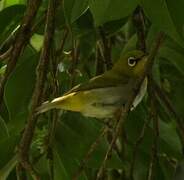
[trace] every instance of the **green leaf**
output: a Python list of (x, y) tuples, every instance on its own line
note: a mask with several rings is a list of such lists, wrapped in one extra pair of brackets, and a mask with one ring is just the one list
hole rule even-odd
[(80, 38), (80, 37), (85, 36), (89, 33), (93, 34), (91, 36), (97, 35), (95, 34), (96, 32), (94, 31), (96, 31), (94, 27), (93, 22), (92, 16), (89, 10), (87, 10), (84, 14), (80, 16), (80, 17), (76, 22), (72, 24), (72, 30), (73, 36), (77, 38), (77, 37)]
[(136, 44), (137, 38), (136, 34), (134, 34), (125, 45), (123, 48), (123, 49), (120, 56), (123, 56), (126, 52), (136, 49)]
[(4, 0), (3, 2), (3, 6), (4, 8), (18, 4), (24, 4), (27, 2), (24, 0)]
[(54, 160), (55, 168), (54, 167), (55, 174), (55, 178), (58, 179), (70, 180), (69, 175), (63, 164), (62, 160), (60, 156), (60, 152), (59, 154), (56, 149), (54, 152), (54, 156), (55, 162)]
[(133, 0), (99, 0), (90, 0), (89, 6), (91, 11), (93, 15), (96, 26), (99, 26), (105, 23), (105, 22), (117, 20), (121, 19), (130, 15), (132, 15), (131, 14), (137, 5), (137, 1)]
[(184, 160), (183, 159), (181, 160), (177, 163), (176, 171), (175, 171), (173, 180), (183, 180), (184, 178)]
[(0, 169), (0, 174), (1, 180), (6, 180), (11, 172), (15, 167), (17, 163), (17, 156), (16, 155), (11, 159), (10, 160), (4, 167)]
[(146, 39), (146, 41), (147, 49), (150, 50), (155, 40), (155, 39), (157, 36), (159, 32), (159, 30), (155, 24), (152, 24), (150, 28), (149, 29)]
[[(31, 48), (27, 48), (27, 49), (24, 53), (24, 54), (19, 61), (20, 61), (15, 70), (14, 70), (9, 78), (5, 87), (5, 101), (9, 112), (10, 118), (11, 123), (12, 123), (16, 126), (21, 123), (21, 124), (25, 122), (20, 120), (20, 119), (25, 117), (25, 115), (28, 111), (30, 100), (32, 96), (32, 91), (34, 86), (35, 78), (35, 70), (38, 56), (35, 53)], [(16, 128), (20, 130), (19, 128), (18, 127)]]
[(126, 22), (127, 18), (123, 18), (123, 19), (114, 20), (106, 23), (103, 25), (103, 29), (104, 29), (106, 34), (108, 35), (106, 36), (111, 36), (116, 34), (117, 32), (121, 31), (122, 25), (123, 27)]
[(183, 19), (184, 13), (183, 9), (184, 5), (184, 1), (182, 0), (177, 0), (177, 3), (176, 3), (172, 0), (167, 0), (167, 5), (173, 21), (175, 25), (177, 30), (184, 39), (184, 31), (183, 26), (184, 28), (184, 23)]
[(7, 65), (5, 65), (1, 67), (0, 70), (0, 76), (4, 74), (6, 69)]
[(0, 33), (1, 35), (0, 40), (1, 40), (7, 36), (7, 33), (9, 36), (9, 32), (10, 33), (17, 27), (18, 23), (22, 17), (25, 10), (25, 6), (23, 5), (13, 5), (15, 6), (11, 6), (6, 8), (1, 11), (0, 12)]
[(43, 35), (35, 34), (31, 37), (30, 43), (34, 48), (36, 51), (40, 51), (42, 47), (43, 43), (43, 37), (44, 39)]
[[(93, 119), (85, 118), (81, 116), (81, 115), (77, 113), (72, 113), (70, 112), (63, 115), (61, 124), (58, 128), (56, 136), (56, 143), (57, 151), (60, 155), (60, 157), (64, 166), (66, 170), (70, 175), (75, 173), (76, 172), (80, 162), (82, 160), (89, 149), (91, 145), (96, 139), (99, 135), (99, 129), (100, 125)], [(92, 157), (88, 163), (88, 167), (95, 168), (95, 169), (99, 167), (100, 167), (106, 152), (108, 148), (108, 143), (103, 137), (99, 145), (92, 155)], [(122, 168), (123, 164), (114, 151), (111, 158), (108, 162), (107, 165), (108, 168)]]
[(156, 56), (152, 69), (153, 78), (160, 86), (161, 81), (160, 66), (160, 61), (161, 59), (157, 57)]
[(183, 47), (184, 47), (184, 42), (180, 35), (177, 31), (176, 27), (172, 19), (171, 15), (167, 6), (167, 2), (164, 0), (139, 0), (140, 3), (144, 10), (146, 14), (149, 18), (152, 24), (156, 26), (159, 30), (161, 30), (165, 32), (171, 37), (178, 43)]
[(80, 16), (86, 12), (88, 8), (88, 1), (90, 0), (75, 0), (75, 2), (72, 9), (71, 18), (71, 23), (72, 23), (77, 20)]
[(0, 117), (0, 141), (5, 138), (9, 137), (9, 133), (8, 128), (5, 122), (1, 116)]
[(174, 157), (178, 158), (182, 156), (182, 148), (180, 140), (176, 131), (176, 126), (175, 124), (171, 122), (167, 122), (167, 123), (161, 120), (159, 121), (160, 135), (160, 151), (166, 152), (168, 156), (176, 156)]
[(159, 158), (159, 162), (160, 170), (162, 170), (164, 177), (161, 179), (174, 180), (173, 177), (175, 168), (172, 167), (174, 166), (170, 163), (168, 163), (167, 155), (165, 153), (165, 156), (162, 156)]
[(184, 74), (184, 54), (182, 54), (173, 49), (172, 49), (168, 47), (165, 46), (161, 47), (159, 51), (159, 55), (163, 58), (168, 59), (178, 70), (183, 76)]
[(88, 59), (91, 54), (93, 49), (94, 49), (96, 41), (96, 37), (93, 31), (93, 33), (92, 33), (91, 32), (87, 33), (88, 34), (82, 36), (80, 40), (80, 46), (79, 44), (81, 51), (81, 59), (83, 60), (82, 62)]
[(15, 148), (18, 142), (19, 138), (19, 136), (18, 136), (14, 134), (14, 135), (11, 136), (2, 140), (1, 142), (0, 140), (0, 160), (1, 158), (0, 165), (0, 169), (4, 167), (11, 158), (12, 160), (12, 156), (13, 157), (15, 152)]
[(183, 83), (183, 76), (182, 76), (180, 71), (178, 71), (178, 69), (173, 66), (173, 63), (171, 64), (170, 60), (166, 59), (162, 59), (164, 60), (160, 61), (161, 74), (161, 78), (163, 79), (167, 79), (167, 80), (169, 83), (170, 89), (170, 93), (169, 91), (168, 97), (169, 97), (173, 107), (179, 116), (184, 117), (183, 105), (183, 101), (181, 101), (181, 97), (183, 97), (184, 88)]
[(88, 0), (65, 0), (64, 3), (64, 8), (65, 16), (69, 23), (72, 23), (78, 19), (88, 8)]

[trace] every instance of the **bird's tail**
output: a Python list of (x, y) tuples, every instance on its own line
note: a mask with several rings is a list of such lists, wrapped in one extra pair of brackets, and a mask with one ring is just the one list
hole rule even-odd
[(71, 107), (68, 105), (72, 103), (70, 100), (75, 94), (76, 93), (71, 93), (67, 95), (66, 95), (56, 98), (50, 102), (48, 102), (48, 101), (44, 103), (39, 107), (36, 110), (36, 114), (39, 114), (47, 111), (51, 109), (57, 108), (65, 110), (71, 110)]
[(36, 109), (36, 114), (40, 114), (45, 112), (51, 109), (58, 108), (60, 107), (58, 106), (62, 107), (63, 102), (65, 102), (65, 99), (68, 97), (65, 96), (60, 97), (56, 98), (50, 102), (48, 101), (45, 102), (40, 106)]
[(44, 102), (43, 104), (36, 109), (36, 114), (40, 114), (45, 112), (51, 109), (52, 109), (56, 108), (56, 104), (57, 106), (56, 102)]

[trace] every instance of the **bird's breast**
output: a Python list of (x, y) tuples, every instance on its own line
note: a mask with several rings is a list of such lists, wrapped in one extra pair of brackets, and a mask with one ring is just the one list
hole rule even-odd
[(95, 117), (100, 118), (104, 118), (108, 117), (109, 118), (113, 116), (116, 110), (123, 106), (128, 101), (126, 100), (130, 97), (127, 94), (127, 88), (129, 87), (124, 86), (120, 86), (118, 87), (114, 87), (100, 88), (82, 92), (83, 101), (84, 101), (83, 105), (84, 105), (81, 111), (85, 116)]

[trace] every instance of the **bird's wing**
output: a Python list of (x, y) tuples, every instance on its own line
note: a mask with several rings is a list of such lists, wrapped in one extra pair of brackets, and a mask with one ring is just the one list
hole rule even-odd
[(72, 92), (83, 91), (93, 89), (109, 87), (122, 86), (124, 84), (128, 83), (128, 81), (130, 77), (123, 75), (121, 78), (121, 76), (114, 73), (115, 74), (109, 73), (104, 73), (104, 74), (97, 76), (89, 80), (88, 82), (80, 84), (74, 87), (69, 91), (65, 94), (68, 94)]

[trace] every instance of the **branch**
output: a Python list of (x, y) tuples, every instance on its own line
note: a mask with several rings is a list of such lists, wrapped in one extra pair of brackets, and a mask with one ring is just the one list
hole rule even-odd
[(103, 173), (103, 171), (106, 165), (107, 159), (108, 161), (109, 154), (111, 154), (112, 149), (115, 142), (121, 130), (121, 122), (122, 124), (125, 120), (134, 100), (139, 91), (141, 84), (147, 75), (151, 73), (153, 62), (154, 64), (154, 59), (158, 51), (164, 36), (163, 33), (159, 33), (157, 38), (155, 42), (152, 47), (152, 48), (148, 57), (148, 61), (147, 66), (145, 69), (141, 78), (139, 78), (135, 85), (135, 90), (132, 94), (132, 95), (127, 103), (126, 103), (124, 108), (122, 108), (120, 114), (121, 114), (117, 121), (117, 123), (115, 127), (115, 133), (107, 151), (105, 157), (99, 170), (97, 176), (97, 180), (100, 179)]
[(71, 66), (69, 70), (70, 76), (71, 74), (70, 84), (70, 88), (72, 88), (75, 82), (76, 74), (76, 69), (78, 64), (79, 58), (79, 54), (78, 41), (74, 39), (73, 34), (72, 35), (72, 46), (73, 44), (72, 51), (72, 61)]
[[(7, 51), (0, 55), (0, 61), (2, 61), (10, 57), (13, 49), (13, 47), (11, 44), (9, 48)], [(45, 15), (43, 16), (42, 16), (34, 26), (33, 25), (30, 33), (30, 37), (31, 37), (37, 28), (42, 24), (45, 19)], [(4, 44), (6, 44), (7, 40), (8, 42), (12, 41), (12, 43), (14, 39), (12, 38), (16, 35), (14, 34), (14, 33), (10, 35), (12, 36), (10, 36), (5, 40)], [(2, 48), (0, 48), (1, 49), (3, 49), (4, 45), (3, 44)]]
[(150, 122), (151, 118), (148, 118), (148, 119), (144, 124), (142, 128), (141, 132), (137, 140), (134, 145), (133, 150), (133, 155), (131, 164), (130, 169), (130, 179), (134, 179), (133, 177), (134, 173), (134, 169), (137, 155), (138, 149), (140, 145), (141, 144), (145, 134), (145, 131), (148, 126)]
[(145, 24), (144, 15), (141, 7), (139, 5), (135, 10), (133, 14), (133, 16), (132, 20), (135, 28), (136, 28), (138, 40), (137, 43), (137, 48), (143, 51), (144, 52), (146, 52), (146, 47), (145, 32)]
[(12, 50), (12, 46), (10, 46), (10, 47), (7, 51), (0, 55), (0, 61), (2, 61), (8, 58), (8, 56), (9, 58)]
[(91, 155), (94, 151), (100, 142), (101, 138), (107, 133), (108, 129), (108, 127), (106, 126), (104, 126), (101, 131), (100, 134), (93, 144), (90, 146), (89, 150), (86, 154), (82, 161), (82, 163), (81, 163), (79, 168), (75, 175), (73, 176), (72, 180), (77, 180), (83, 171), (87, 162), (91, 156)]
[(148, 172), (147, 179), (150, 180), (154, 179), (154, 170), (157, 162), (159, 161), (158, 156), (158, 144), (159, 132), (159, 128), (158, 113), (156, 109), (156, 98), (154, 89), (152, 85), (152, 80), (149, 76), (148, 93), (150, 101), (150, 115), (153, 122), (153, 141), (151, 154), (151, 158), (149, 167)]
[(95, 62), (95, 66), (96, 70), (95, 75), (99, 75), (103, 73), (104, 73), (104, 62), (105, 64), (104, 59), (105, 59), (103, 53), (103, 51), (100, 45), (101, 44), (97, 42), (96, 47)]
[(63, 50), (66, 40), (68, 36), (69, 31), (67, 27), (66, 27), (63, 33), (63, 36), (60, 47), (59, 46), (59, 50), (58, 48), (56, 52), (56, 57), (60, 57), (63, 52)]
[[(8, 37), (1, 45), (0, 48), (0, 52), (4, 49), (8, 49), (7, 51), (0, 55), (0, 61), (2, 61), (10, 57), (12, 52), (11, 52), (13, 48), (13, 47), (12, 43), (13, 44), (15, 40), (15, 37), (17, 33), (20, 29), (20, 27), (19, 27), (13, 31)], [(40, 17), (41, 18), (37, 20), (36, 24), (33, 25), (30, 33), (30, 38), (33, 34), (40, 26), (43, 22), (44, 21), (46, 16), (45, 17), (46, 13), (44, 13), (44, 15)]]
[(0, 105), (2, 104), (4, 92), (4, 88), (8, 78), (11, 73), (14, 69), (18, 60), (19, 57), (26, 44), (27, 44), (30, 38), (31, 34), (31, 28), (36, 15), (38, 10), (41, 3), (41, 0), (31, 0), (33, 1), (28, 1), (27, 9), (26, 11), (21, 25), (20, 28), (15, 37), (15, 40), (11, 51), (10, 58), (8, 62), (6, 70), (4, 75), (1, 80), (0, 85)]
[(37, 66), (37, 73), (36, 82), (33, 94), (31, 108), (25, 128), (18, 148), (19, 160), (21, 164), (26, 170), (30, 172), (33, 177), (37, 177), (35, 178), (38, 179), (38, 177), (29, 161), (29, 151), (33, 136), (37, 121), (37, 116), (35, 116), (35, 110), (41, 103), (42, 95), (43, 97), (44, 85), (45, 81), (50, 57), (50, 51), (52, 46), (55, 27), (55, 18), (56, 0), (50, 0), (49, 2), (46, 20), (43, 48), (41, 54), (39, 62)]
[(103, 49), (103, 53), (104, 61), (106, 65), (107, 69), (111, 69), (112, 67), (111, 51), (111, 40), (107, 39), (106, 35), (105, 34), (105, 33), (101, 27), (100, 29), (100, 33), (102, 41)]
[[(47, 153), (47, 157), (49, 164), (49, 170), (50, 180), (54, 180), (54, 165), (53, 148), (53, 144), (56, 130), (57, 124), (59, 119), (58, 112), (57, 110), (52, 110), (50, 114), (50, 120), (48, 134), (46, 138), (46, 140), (45, 144)], [(49, 88), (51, 92), (48, 92), (54, 97), (58, 97), (59, 93), (59, 84), (57, 79), (58, 71), (58, 67), (57, 69), (58, 63), (58, 59), (54, 50), (52, 50), (52, 60), (50, 64), (51, 64), (51, 71), (50, 71), (52, 76), (51, 77), (51, 88)], [(60, 46), (63, 48), (64, 46), (64, 38), (66, 37), (63, 37), (63, 46)], [(64, 50), (62, 49), (61, 49), (62, 52)]]

